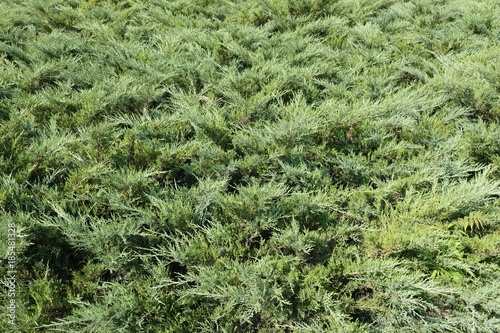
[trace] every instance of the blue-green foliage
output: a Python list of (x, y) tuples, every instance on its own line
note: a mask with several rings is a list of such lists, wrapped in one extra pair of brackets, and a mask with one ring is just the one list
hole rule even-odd
[[(500, 325), (499, 208), (500, 168), (500, 3), (495, 0), (251, 0), (73, 0), (7, 0), (0, 3), (0, 205), (2, 251), (6, 252), (7, 224), (17, 225), (17, 327), (1, 320), (2, 331), (35, 332), (498, 332)], [(10, 300), (2, 293), (2, 307)], [(8, 269), (4, 264), (0, 271), (4, 277)]]

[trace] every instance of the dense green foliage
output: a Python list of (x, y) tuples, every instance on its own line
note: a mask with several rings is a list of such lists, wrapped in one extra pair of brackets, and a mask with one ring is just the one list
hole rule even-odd
[[(1, 252), (6, 253), (7, 224), (17, 225), (17, 332), (500, 332), (500, 69), (500, 2), (495, 0), (134, 0), (8, 0), (0, 2), (0, 178)], [(3, 317), (0, 328), (4, 333), (13, 329)], [(2, 293), (3, 310), (10, 300)], [(9, 269), (6, 264), (1, 267), (2, 278)]]

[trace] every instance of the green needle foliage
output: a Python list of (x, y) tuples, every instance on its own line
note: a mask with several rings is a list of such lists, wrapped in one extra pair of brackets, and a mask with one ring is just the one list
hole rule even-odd
[(0, 327), (3, 332), (262, 332), (472, 332), (499, 332), (500, 324), (500, 3), (496, 0), (150, 0), (5, 0), (0, 2), (0, 248), (3, 254), (2, 279), (8, 272), (7, 244), (8, 224), (16, 224), (16, 326), (7, 321), (8, 292), (0, 296), (4, 315)]

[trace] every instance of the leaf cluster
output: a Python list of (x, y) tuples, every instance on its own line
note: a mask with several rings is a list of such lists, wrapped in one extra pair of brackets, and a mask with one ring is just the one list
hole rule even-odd
[[(499, 198), (500, 194), (499, 56), (500, 8), (498, 1), (438, 0), (297, 0), (156, 0), (148, 1), (130, 0), (9, 0), (0, 2), (0, 204), (1, 252), (6, 253), (7, 224), (16, 223), (18, 234), (16, 244), (18, 279), (17, 332), (497, 332), (500, 324)], [(12, 329), (5, 320), (0, 326), (6, 332)], [(3, 293), (2, 305), (10, 301)]]

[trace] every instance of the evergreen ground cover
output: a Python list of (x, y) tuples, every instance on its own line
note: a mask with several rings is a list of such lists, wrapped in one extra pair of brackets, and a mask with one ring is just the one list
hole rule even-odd
[(16, 224), (16, 326), (7, 322), (8, 293), (1, 294), (3, 332), (500, 332), (500, 97), (500, 2), (495, 0), (230, 0), (86, 0), (5, 0), (0, 2), (0, 251), (4, 254), (1, 272), (5, 290), (9, 289), (7, 247), (8, 224)]

